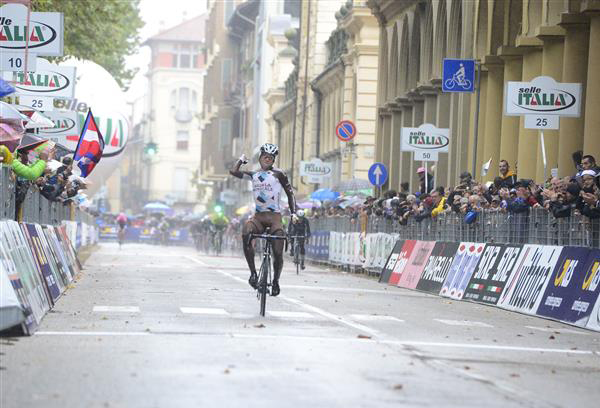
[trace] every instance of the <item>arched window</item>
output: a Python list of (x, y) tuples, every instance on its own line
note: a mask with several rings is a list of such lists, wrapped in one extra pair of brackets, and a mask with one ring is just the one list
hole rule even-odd
[(170, 103), (171, 110), (173, 110), (175, 114), (175, 119), (180, 122), (187, 122), (192, 121), (193, 115), (197, 113), (197, 92), (186, 87), (182, 87), (177, 89), (176, 89), (171, 92)]

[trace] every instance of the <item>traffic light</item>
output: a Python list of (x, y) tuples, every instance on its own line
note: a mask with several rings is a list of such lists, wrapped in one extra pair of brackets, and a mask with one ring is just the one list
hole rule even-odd
[(158, 151), (158, 145), (154, 142), (151, 141), (145, 144), (144, 150), (145, 154), (149, 156), (154, 156)]
[(214, 210), (217, 214), (221, 214), (223, 211), (223, 207), (221, 205), (217, 204), (216, 206), (215, 204)]

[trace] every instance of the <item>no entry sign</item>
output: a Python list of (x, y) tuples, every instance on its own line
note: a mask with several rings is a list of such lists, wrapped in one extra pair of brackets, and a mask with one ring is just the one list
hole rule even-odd
[(356, 136), (357, 130), (356, 132), (356, 127), (352, 121), (348, 120), (342, 120), (337, 124), (336, 129), (336, 134), (339, 140), (343, 142), (348, 142), (352, 140)]

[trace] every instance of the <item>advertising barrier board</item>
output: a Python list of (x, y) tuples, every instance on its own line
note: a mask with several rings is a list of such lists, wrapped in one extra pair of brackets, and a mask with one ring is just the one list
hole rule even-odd
[(497, 304), (501, 307), (511, 310), (529, 314), (534, 314), (538, 308), (551, 275), (562, 251), (563, 247), (558, 246), (524, 245), (523, 249), (516, 263), (516, 268), (507, 282), (504, 290)]
[(61, 293), (57, 279), (50, 267), (48, 259), (43, 251), (36, 227), (34, 224), (24, 224), (25, 230), (28, 236), (31, 248), (35, 256), (34, 258), (45, 281), (46, 286), (53, 302), (55, 302), (59, 297)]
[(484, 250), (485, 244), (468, 242), (461, 242), (447, 277), (440, 292), (440, 295), (459, 300), (463, 298), (464, 292), (476, 266)]
[(411, 257), (406, 265), (397, 286), (411, 289), (415, 289), (420, 279), (424, 268), (435, 245), (435, 241), (418, 241), (414, 249)]
[(417, 243), (417, 240), (405, 240), (403, 246), (399, 253), (398, 258), (392, 270), (388, 283), (392, 285), (397, 285), (400, 279), (405, 267), (407, 264)]
[(394, 267), (400, 255), (400, 253), (405, 241), (403, 240), (398, 240), (395, 244), (386, 261), (383, 268), (381, 270), (379, 281), (381, 283), (388, 283)]
[(431, 252), (419, 281), (416, 287), (417, 290), (435, 294), (439, 294), (439, 293), (451, 267), (455, 255), (460, 244), (456, 242), (436, 242)]
[(576, 296), (578, 295), (584, 279), (589, 253), (589, 249), (580, 247), (564, 247), (549, 280), (545, 291), (542, 297), (538, 308), (535, 314), (548, 317), (559, 320), (564, 320), (566, 312), (570, 309)]
[(482, 256), (473, 274), (465, 291), (464, 298), (478, 302), (490, 304), (496, 304), (505, 286), (507, 280), (511, 274), (522, 249), (522, 245), (487, 244)]
[[(591, 320), (594, 320), (596, 325), (600, 324), (600, 316), (597, 309), (593, 319), (591, 318), (592, 312), (596, 299), (600, 299), (600, 250), (591, 250), (586, 263), (583, 280), (578, 292), (574, 298), (572, 303), (563, 316), (564, 321), (573, 323), (584, 328), (589, 324)], [(595, 328), (595, 330), (600, 330), (600, 326)]]

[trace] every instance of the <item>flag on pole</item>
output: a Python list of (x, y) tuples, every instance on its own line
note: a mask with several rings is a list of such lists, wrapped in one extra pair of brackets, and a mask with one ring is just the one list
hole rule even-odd
[(98, 128), (90, 109), (83, 125), (76, 150), (74, 155), (73, 160), (78, 162), (77, 165), (81, 171), (81, 177), (87, 177), (92, 171), (101, 158), (105, 144), (104, 139)]
[(482, 176), (486, 176), (489, 170), (491, 164), (492, 158), (490, 158), (487, 162), (483, 164), (482, 169)]

